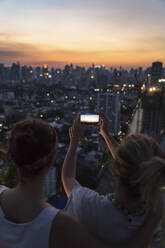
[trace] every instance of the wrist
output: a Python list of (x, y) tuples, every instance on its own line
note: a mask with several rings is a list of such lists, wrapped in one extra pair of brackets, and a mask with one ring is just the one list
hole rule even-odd
[(76, 138), (72, 137), (72, 139), (70, 141), (70, 145), (74, 146), (78, 146), (79, 142), (80, 142), (80, 138), (74, 137)]
[(101, 132), (102, 136), (108, 136), (109, 135), (109, 131), (105, 129), (102, 129)]

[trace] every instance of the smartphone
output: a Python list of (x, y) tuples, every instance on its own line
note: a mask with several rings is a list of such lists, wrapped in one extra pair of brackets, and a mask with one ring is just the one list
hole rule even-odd
[(83, 114), (81, 115), (80, 116), (80, 121), (81, 123), (90, 124), (98, 124), (100, 120), (100, 119), (98, 114)]

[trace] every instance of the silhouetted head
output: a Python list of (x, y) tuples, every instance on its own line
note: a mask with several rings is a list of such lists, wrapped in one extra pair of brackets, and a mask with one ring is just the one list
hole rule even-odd
[(19, 168), (21, 179), (21, 181), (25, 183), (25, 179), (38, 175), (41, 170), (46, 167), (51, 167), (54, 160), (57, 146), (57, 138), (56, 134), (55, 129), (50, 126), (47, 122), (37, 119), (30, 118), (19, 122), (14, 125), (11, 131), (11, 133), (8, 139), (7, 159), (12, 161)]
[(152, 138), (146, 135), (142, 134), (135, 135), (131, 135), (125, 138), (122, 142), (117, 149), (116, 154), (116, 160), (113, 165), (114, 174), (117, 178), (119, 183), (125, 187), (129, 193), (138, 198), (144, 201), (148, 201), (153, 202), (158, 192), (163, 185), (165, 185), (165, 156), (161, 148), (157, 142)]

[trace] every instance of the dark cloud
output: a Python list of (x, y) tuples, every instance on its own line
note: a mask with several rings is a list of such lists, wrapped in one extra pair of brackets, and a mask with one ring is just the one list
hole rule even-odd
[[(23, 43), (13, 42), (8, 42), (0, 41), (0, 61), (5, 61), (9, 59), (13, 59), (26, 58), (31, 56), (31, 55), (39, 52), (36, 46), (31, 45)], [(2, 34), (2, 33), (0, 34), (1, 36)]]
[(15, 58), (19, 56), (20, 57), (24, 57), (25, 55), (25, 53), (24, 52), (16, 51), (9, 51), (11, 50), (5, 51), (0, 49), (0, 59), (5, 58)]

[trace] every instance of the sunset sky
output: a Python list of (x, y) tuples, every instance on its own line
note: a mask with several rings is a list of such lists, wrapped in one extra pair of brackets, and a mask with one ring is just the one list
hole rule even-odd
[(0, 0), (0, 63), (10, 64), (13, 62), (19, 61), (23, 64), (39, 65), (45, 63), (55, 66), (62, 66), (67, 63), (79, 64), (88, 66), (93, 63), (97, 65), (103, 64), (109, 66), (121, 66), (126, 67), (149, 66), (153, 61), (158, 60), (165, 63), (165, 0), (74, 0), (4, 0)]

